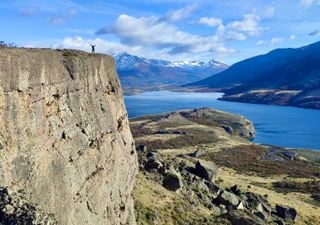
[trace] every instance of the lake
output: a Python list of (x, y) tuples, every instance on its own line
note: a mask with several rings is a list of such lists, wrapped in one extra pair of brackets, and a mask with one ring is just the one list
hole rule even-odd
[(168, 112), (184, 109), (191, 109), (203, 107), (209, 107), (224, 111), (243, 115), (254, 123), (256, 130), (256, 137), (254, 142), (275, 145), (284, 147), (320, 149), (320, 110), (316, 110), (282, 106), (252, 104), (221, 101), (217, 100), (223, 93), (192, 93), (161, 91), (156, 91), (154, 92), (148, 92), (132, 96), (125, 96), (125, 101), (128, 112), (130, 118), (148, 114)]

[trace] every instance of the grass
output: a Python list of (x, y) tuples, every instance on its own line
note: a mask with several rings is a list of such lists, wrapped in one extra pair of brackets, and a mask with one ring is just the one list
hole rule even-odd
[(210, 211), (200, 206), (195, 207), (190, 204), (189, 199), (177, 193), (169, 191), (162, 187), (160, 183), (149, 179), (144, 175), (140, 173), (137, 177), (135, 188), (133, 194), (135, 202), (135, 212), (137, 223), (139, 225), (188, 225), (201, 224), (205, 225), (214, 224), (221, 224), (219, 223), (212, 223), (213, 217)]

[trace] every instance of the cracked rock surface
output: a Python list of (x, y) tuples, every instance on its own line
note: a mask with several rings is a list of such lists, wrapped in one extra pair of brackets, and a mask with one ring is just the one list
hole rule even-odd
[[(99, 54), (89, 54), (84, 52), (68, 50), (57, 51), (46, 49), (12, 49), (0, 49), (0, 187), (7, 188), (15, 192), (23, 193), (23, 198), (27, 205), (36, 206), (32, 209), (48, 215), (58, 224), (135, 224), (131, 194), (133, 188), (135, 175), (138, 169), (134, 143), (128, 124), (127, 113), (124, 105), (121, 87), (115, 69), (114, 61), (111, 57)], [(32, 212), (35, 217), (40, 213)]]

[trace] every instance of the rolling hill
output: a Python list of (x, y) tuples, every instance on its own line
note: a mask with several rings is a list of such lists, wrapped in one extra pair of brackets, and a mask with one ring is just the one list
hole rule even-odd
[(276, 49), (266, 54), (247, 59), (235, 64), (228, 69), (220, 73), (197, 82), (185, 85), (189, 87), (192, 86), (218, 89), (224, 91), (225, 95), (222, 100), (269, 104), (288, 105), (311, 108), (320, 108), (320, 41), (297, 49)]

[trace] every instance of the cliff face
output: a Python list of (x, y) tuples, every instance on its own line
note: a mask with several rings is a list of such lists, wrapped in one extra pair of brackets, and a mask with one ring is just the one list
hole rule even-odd
[[(62, 51), (31, 49), (0, 49), (0, 186), (5, 189), (6, 194), (14, 196), (18, 194), (33, 208), (34, 212), (29, 219), (35, 222), (48, 221), (59, 224), (135, 224), (131, 194), (137, 170), (137, 160), (133, 141), (128, 124), (127, 113), (124, 106), (122, 92), (116, 72), (113, 58), (98, 54), (88, 54), (83, 52), (66, 50)], [(8, 203), (0, 214), (14, 219), (14, 207), (22, 207)]]

